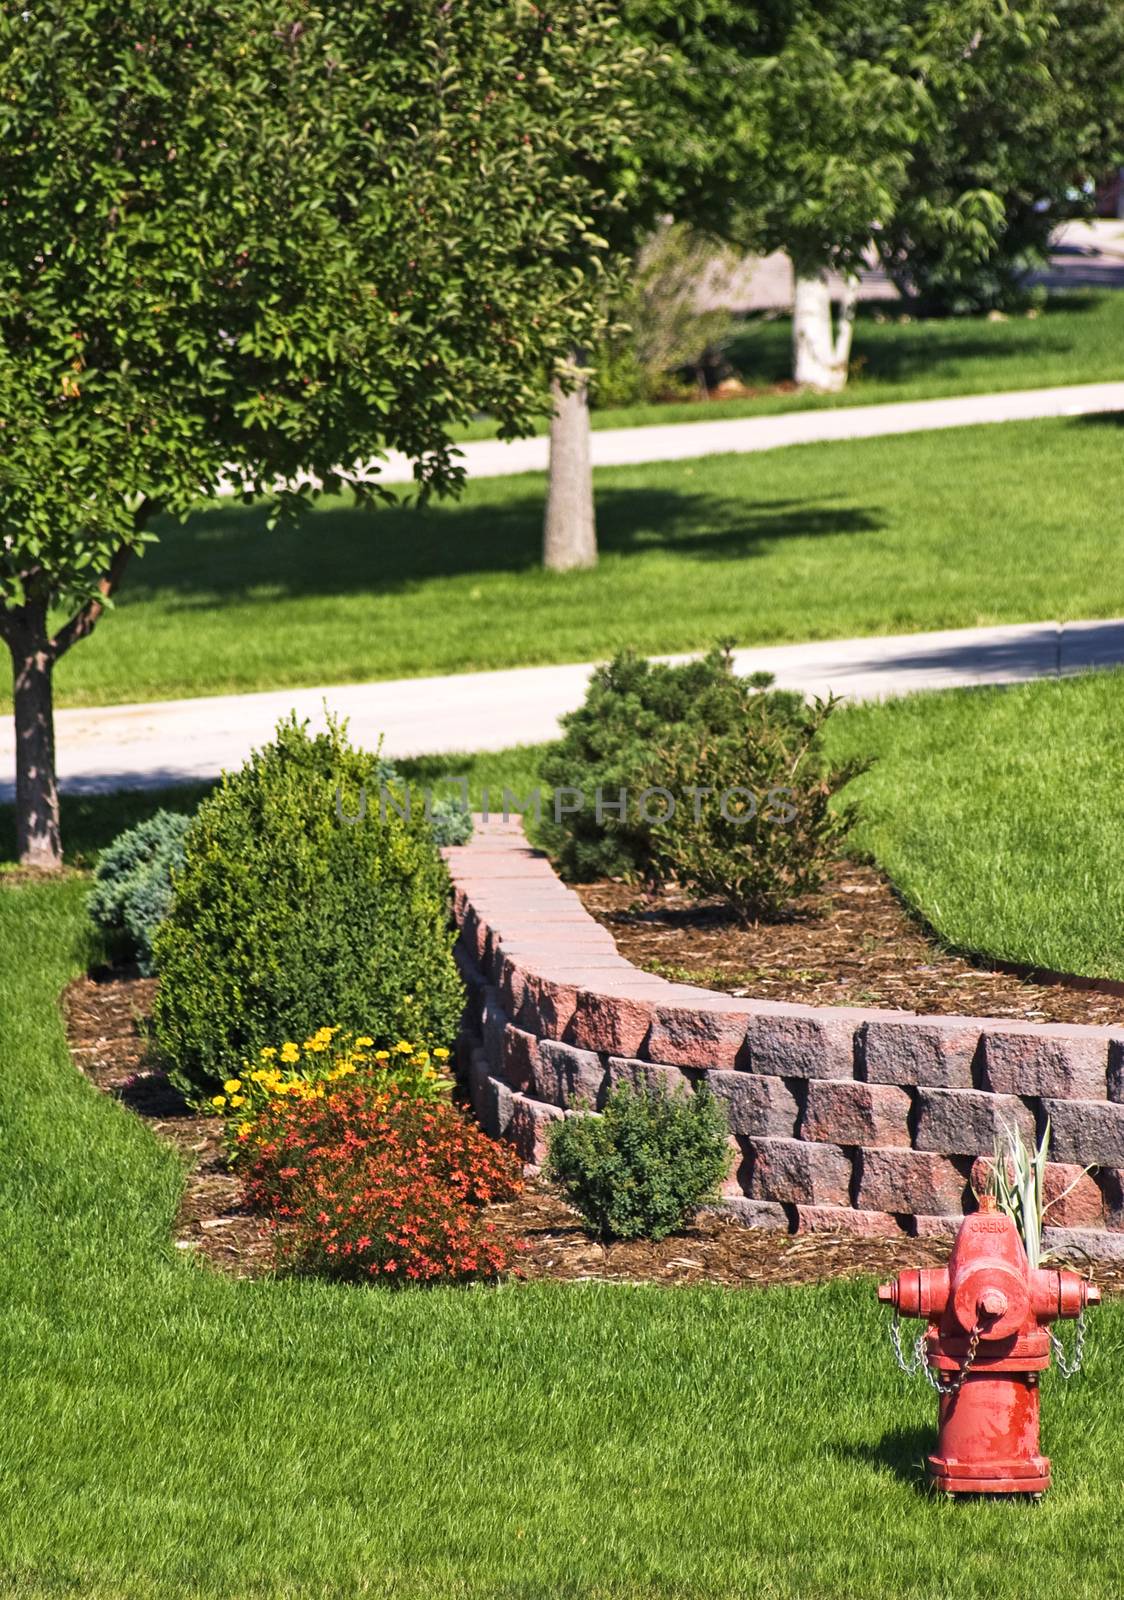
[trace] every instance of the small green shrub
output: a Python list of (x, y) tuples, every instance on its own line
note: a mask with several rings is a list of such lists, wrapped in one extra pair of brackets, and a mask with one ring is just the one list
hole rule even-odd
[(94, 885), (88, 901), (88, 912), (95, 925), (105, 933), (114, 958), (135, 961), (143, 975), (151, 975), (154, 969), (152, 945), (156, 930), (171, 905), (173, 894), (172, 877), (183, 866), (185, 837), (190, 817), (161, 809), (146, 820), (120, 834), (100, 855), (94, 874)]
[[(584, 705), (563, 718), (564, 736), (542, 762), (543, 782), (557, 790), (580, 790), (583, 802), (579, 809), (544, 820), (539, 836), (565, 875), (579, 881), (604, 876), (660, 881), (662, 868), (651, 822), (643, 818), (637, 802), (647, 787), (664, 782), (652, 757), (682, 729), (698, 740), (738, 733), (753, 716), (777, 729), (799, 728), (805, 713), (801, 698), (792, 692), (765, 691), (771, 680), (765, 673), (742, 679), (733, 673), (729, 648), (717, 647), (702, 659), (675, 665), (652, 662), (626, 651), (593, 674)], [(597, 796), (612, 804), (624, 789), (629, 801), (624, 815), (606, 808), (598, 815)]]
[(660, 873), (672, 877), (694, 898), (720, 900), (743, 922), (780, 916), (795, 898), (820, 888), (854, 817), (853, 807), (836, 803), (836, 796), (866, 765), (858, 761), (832, 767), (822, 755), (819, 735), (837, 703), (833, 697), (777, 719), (770, 710), (768, 697), (758, 694), (747, 705), (743, 725), (715, 734), (689, 723), (680, 725), (653, 758), (652, 775), (678, 799), (673, 812), (652, 826), (652, 847)]
[(568, 1118), (551, 1126), (546, 1172), (601, 1239), (662, 1238), (682, 1227), (704, 1203), (716, 1197), (717, 1188), (729, 1169), (726, 1120), (720, 1104), (704, 1086), (697, 1091), (669, 1095), (659, 1088), (634, 1089), (626, 1083), (609, 1095), (602, 1114)]
[(278, 1039), (306, 1040), (329, 1018), (341, 1029), (371, 1035), (379, 1048), (407, 1039), (432, 1048), (453, 1041), (464, 994), (452, 957), (448, 877), (420, 803), (406, 816), (379, 799), (387, 768), (376, 756), (351, 748), (338, 725), (313, 738), (294, 718), (203, 802), (187, 836), (185, 861), (168, 917), (157, 934), (155, 952), (162, 979), (154, 1011), (156, 1034), (174, 1080), (194, 1099), (210, 1094)]
[(739, 263), (735, 253), (682, 223), (663, 223), (652, 232), (635, 255), (625, 289), (611, 309), (613, 321), (609, 332), (593, 355), (592, 401), (601, 408), (678, 398), (705, 397), (712, 381), (730, 371), (723, 352), (733, 324), (728, 309), (699, 310), (699, 290), (705, 283), (713, 296), (729, 288)]

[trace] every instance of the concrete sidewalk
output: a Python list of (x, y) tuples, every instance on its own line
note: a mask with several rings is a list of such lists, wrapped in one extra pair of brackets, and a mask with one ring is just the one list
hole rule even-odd
[[(322, 726), (325, 708), (348, 719), (356, 742), (373, 747), (382, 734), (388, 756), (490, 750), (555, 738), (560, 715), (581, 703), (592, 667), (587, 663), (110, 707), (61, 711), (55, 716), (61, 787), (70, 792), (104, 792), (119, 788), (142, 788), (212, 777), (241, 763), (253, 747), (268, 741), (278, 720), (293, 710)], [(858, 700), (958, 686), (1010, 683), (1064, 675), (1124, 662), (1124, 619), (1061, 625), (1051, 622), (750, 649), (735, 653), (739, 672), (771, 671), (778, 685), (821, 696), (830, 691)], [(11, 799), (14, 783), (14, 742), (10, 716), (0, 723), (0, 799)]]
[[(726, 453), (749, 453), (793, 445), (866, 438), (975, 425), (1124, 411), (1124, 381), (908, 402), (880, 403), (714, 421), (702, 421), (594, 431), (591, 436), (593, 466), (598, 467), (687, 459)], [(469, 441), (459, 447), (469, 477), (481, 478), (547, 470), (549, 442), (546, 436), (511, 441)], [(413, 481), (412, 465), (407, 457), (392, 451), (375, 476), (388, 484)]]

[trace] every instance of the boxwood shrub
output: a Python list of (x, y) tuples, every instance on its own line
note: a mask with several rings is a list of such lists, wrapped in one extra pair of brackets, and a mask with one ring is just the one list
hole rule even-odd
[(578, 1210), (591, 1231), (601, 1240), (645, 1238), (658, 1240), (682, 1228), (704, 1204), (717, 1197), (718, 1187), (730, 1167), (726, 1119), (720, 1104), (706, 1087), (669, 1094), (657, 1086), (634, 1088), (626, 1082), (609, 1095), (602, 1113), (567, 1118), (550, 1126), (546, 1174)]
[(379, 798), (387, 767), (374, 755), (351, 747), (339, 725), (313, 737), (295, 718), (279, 726), (274, 740), (223, 781), (200, 806), (186, 839), (185, 859), (169, 914), (155, 938), (155, 957), (162, 977), (154, 1014), (156, 1036), (174, 1081), (193, 1099), (210, 1092), (251, 1056), (280, 1039), (303, 1040), (328, 1023), (370, 1035), (388, 1047), (402, 1038), (435, 1046), (452, 1043), (463, 1004), (463, 988), (452, 957), (448, 876), (420, 804), (407, 817)]

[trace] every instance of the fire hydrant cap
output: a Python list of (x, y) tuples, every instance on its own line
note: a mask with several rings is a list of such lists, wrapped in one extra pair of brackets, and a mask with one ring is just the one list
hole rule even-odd
[(1001, 1317), (1007, 1312), (1009, 1302), (1007, 1298), (999, 1288), (989, 1288), (984, 1290), (980, 1297), (978, 1309), (983, 1316), (993, 1319)]
[(953, 1285), (952, 1309), (960, 1328), (967, 1334), (977, 1325), (986, 1340), (998, 1340), (1014, 1336), (1023, 1324), (1030, 1310), (1029, 1284), (1013, 1263), (990, 1259), (981, 1261), (959, 1275)]

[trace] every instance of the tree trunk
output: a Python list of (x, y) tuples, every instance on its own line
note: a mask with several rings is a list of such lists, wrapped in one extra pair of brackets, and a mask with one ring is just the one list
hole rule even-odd
[(56, 777), (53, 719), (53, 651), (48, 637), (46, 600), (29, 601), (4, 617), (4, 634), (12, 654), (16, 748), (16, 817), (18, 857), (22, 866), (44, 870), (57, 870), (62, 864), (58, 794)]
[(849, 275), (844, 278), (837, 329), (833, 327), (831, 295), (826, 270), (804, 271), (799, 266), (796, 270), (793, 321), (793, 344), (794, 378), (796, 383), (828, 392), (840, 392), (846, 384), (857, 298), (858, 279)]
[(558, 571), (593, 567), (598, 563), (590, 449), (590, 429), (587, 382), (583, 379), (567, 394), (556, 378), (550, 386), (553, 410), (551, 419), (549, 481), (544, 527), (543, 563), (547, 570)]

